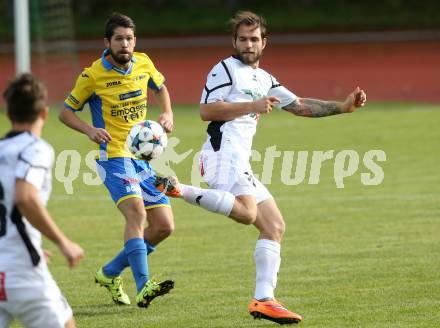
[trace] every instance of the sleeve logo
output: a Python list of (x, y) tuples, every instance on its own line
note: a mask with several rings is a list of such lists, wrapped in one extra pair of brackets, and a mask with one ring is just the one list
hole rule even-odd
[(69, 100), (73, 103), (77, 105), (80, 103), (71, 93), (68, 97)]

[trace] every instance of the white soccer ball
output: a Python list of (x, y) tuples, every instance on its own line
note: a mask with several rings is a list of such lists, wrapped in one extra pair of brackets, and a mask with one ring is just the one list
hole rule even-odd
[(127, 146), (130, 151), (135, 157), (148, 161), (158, 158), (163, 152), (167, 145), (168, 139), (166, 133), (160, 124), (154, 121), (148, 120), (132, 126), (127, 138)]

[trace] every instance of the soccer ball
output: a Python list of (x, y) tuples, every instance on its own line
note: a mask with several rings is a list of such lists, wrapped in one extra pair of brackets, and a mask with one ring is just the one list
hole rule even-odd
[(130, 151), (135, 157), (148, 161), (159, 157), (163, 152), (167, 145), (168, 140), (167, 135), (160, 124), (154, 121), (147, 120), (133, 126), (129, 132), (127, 139), (127, 146)]

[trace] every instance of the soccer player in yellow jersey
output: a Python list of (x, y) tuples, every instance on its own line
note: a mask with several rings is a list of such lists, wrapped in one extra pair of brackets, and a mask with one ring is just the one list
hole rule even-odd
[[(146, 54), (134, 52), (136, 42), (135, 25), (131, 18), (114, 12), (106, 22), (104, 43), (106, 48), (101, 57), (79, 75), (74, 88), (65, 101), (64, 107), (59, 116), (60, 120), (69, 127), (87, 135), (90, 139), (99, 145), (98, 171), (114, 202), (125, 218), (124, 247), (119, 254), (95, 273), (95, 281), (110, 291), (113, 301), (118, 304), (130, 304), (129, 296), (124, 292), (120, 273), (130, 265), (137, 287), (136, 303), (140, 307), (147, 307), (154, 298), (167, 293), (173, 288), (174, 281), (168, 280), (158, 283), (149, 279), (147, 255), (153, 251), (156, 245), (170, 235), (174, 228), (173, 217), (168, 198), (159, 192), (153, 185), (156, 175), (148, 162), (136, 159), (125, 147), (126, 138), (131, 127), (137, 123), (145, 120), (147, 111), (147, 88), (153, 91), (154, 96), (162, 111), (158, 121), (168, 133), (173, 130), (173, 115), (168, 91), (164, 83), (164, 78)], [(93, 124), (89, 124), (79, 118), (75, 113), (82, 110), (85, 103), (89, 103)], [(148, 227), (144, 229), (145, 221), (148, 221)]]

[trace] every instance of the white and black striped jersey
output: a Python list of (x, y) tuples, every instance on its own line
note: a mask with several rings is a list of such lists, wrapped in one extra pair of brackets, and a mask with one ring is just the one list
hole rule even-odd
[(9, 132), (0, 142), (0, 271), (6, 275), (5, 280), (8, 288), (18, 287), (23, 288), (30, 285), (40, 284), (50, 278), (43, 256), (41, 233), (30, 224), (21, 214), (15, 205), (15, 191), (16, 179), (21, 179), (33, 185), (38, 191), (42, 204), (46, 204), (51, 191), (51, 171), (54, 159), (54, 152), (52, 146), (28, 132)]
[[(242, 62), (233, 55), (215, 65), (208, 75), (206, 84), (201, 96), (201, 103), (206, 104), (221, 101), (233, 103), (247, 102), (257, 100), (267, 96), (274, 96), (279, 98), (281, 102), (275, 106), (281, 108), (291, 103), (298, 97), (294, 94), (278, 83), (274, 77), (262, 69), (258, 68), (254, 68)], [(214, 121), (209, 123), (207, 131), (208, 135), (207, 140), (202, 148), (205, 150), (211, 150), (218, 151), (227, 148), (234, 148), (232, 150), (237, 150), (241, 158), (249, 157), (251, 153), (252, 140), (255, 133), (259, 115), (255, 113), (251, 113), (234, 119), (230, 121)]]

